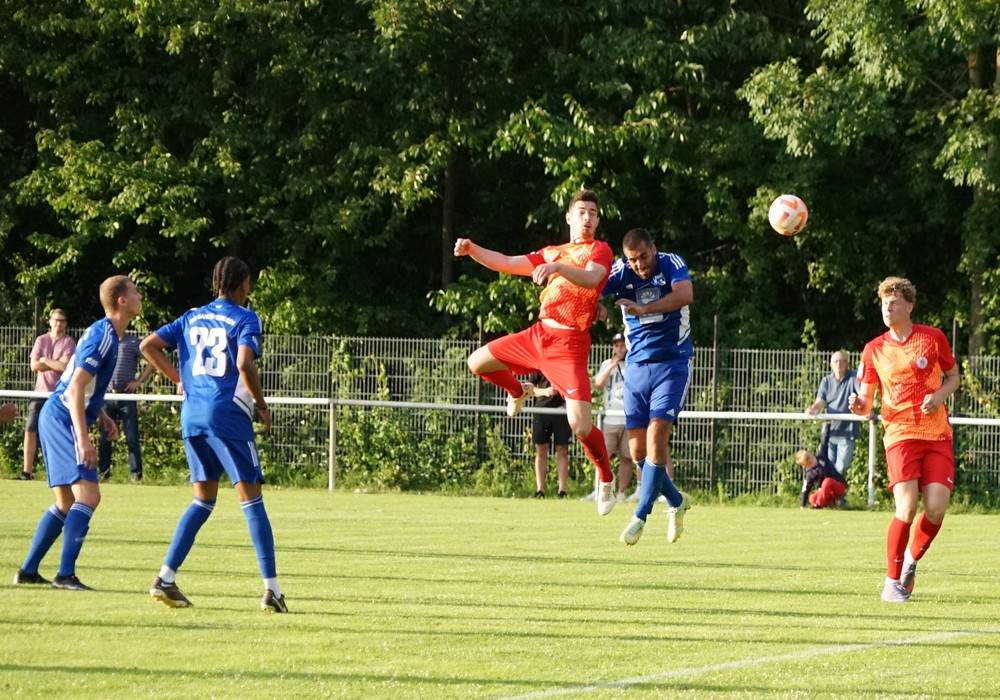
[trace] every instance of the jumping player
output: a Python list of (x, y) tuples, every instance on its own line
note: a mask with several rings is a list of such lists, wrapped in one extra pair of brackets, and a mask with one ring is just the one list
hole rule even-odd
[[(881, 597), (884, 602), (907, 602), (914, 587), (916, 562), (921, 559), (940, 530), (954, 484), (954, 455), (951, 428), (944, 402), (958, 387), (960, 381), (957, 365), (945, 335), (939, 329), (913, 323), (910, 317), (916, 301), (916, 289), (908, 279), (888, 276), (878, 287), (883, 320), (889, 331), (865, 344), (858, 373), (860, 390), (849, 397), (849, 408), (855, 415), (867, 415), (873, 405), (876, 383), (879, 387), (889, 485), (895, 501), (895, 514), (887, 532), (887, 575)], [(921, 493), (924, 510), (918, 519), (912, 543), (907, 546)]]
[[(261, 485), (264, 481), (255, 441), (252, 419), (255, 406), (265, 433), (270, 429), (271, 421), (255, 362), (261, 351), (262, 330), (258, 315), (244, 307), (250, 288), (249, 268), (242, 260), (228, 256), (217, 263), (213, 272), (213, 286), (218, 298), (206, 306), (192, 310), (146, 337), (139, 348), (148, 361), (185, 391), (180, 425), (195, 495), (193, 501), (179, 521), (163, 565), (150, 590), (151, 596), (171, 607), (188, 607), (192, 605), (176, 585), (176, 574), (190, 550), (198, 532), (214, 510), (221, 477), (224, 471), (232, 481), (246, 519), (265, 587), (260, 609), (269, 612), (289, 612), (277, 581), (272, 528), (263, 504)], [(178, 349), (179, 369), (170, 362), (164, 351)]]
[(660, 495), (665, 496), (669, 504), (667, 540), (676, 543), (683, 531), (683, 516), (691, 506), (691, 498), (673, 485), (674, 467), (670, 449), (672, 429), (685, 402), (694, 351), (690, 334), (689, 307), (693, 300), (693, 286), (686, 263), (679, 255), (658, 252), (648, 231), (640, 228), (630, 230), (623, 239), (624, 260), (615, 261), (603, 294), (617, 296), (615, 306), (621, 309), (626, 328), (625, 337), (627, 346), (624, 407), (631, 454), (642, 475), (640, 498), (633, 517), (620, 536), (620, 541), (630, 547), (638, 542), (647, 519)]
[(584, 189), (572, 198), (565, 219), (570, 229), (570, 243), (546, 247), (526, 255), (508, 256), (482, 247), (465, 238), (456, 239), (454, 256), (469, 256), (489, 269), (502, 273), (532, 277), (534, 283), (545, 286), (540, 295), (539, 322), (522, 331), (492, 341), (474, 351), (468, 358), (468, 367), (475, 374), (508, 392), (508, 415), (517, 415), (534, 390), (530, 383), (519, 381), (514, 375), (541, 371), (565, 400), (569, 424), (600, 475), (596, 507), (600, 515), (607, 515), (615, 505), (614, 479), (603, 435), (592, 422), (591, 389), (588, 367), (591, 340), (589, 331), (594, 319), (596, 303), (613, 261), (613, 254), (608, 244), (595, 238), (600, 219), (598, 198), (594, 192)]
[(117, 438), (117, 426), (102, 409), (105, 394), (116, 365), (119, 340), (133, 319), (142, 313), (142, 297), (133, 282), (123, 275), (107, 278), (100, 286), (100, 300), (106, 315), (91, 325), (83, 334), (54, 391), (42, 407), (39, 418), (39, 434), (49, 485), (55, 493), (56, 503), (41, 517), (26, 558), (14, 579), (15, 584), (50, 584), (37, 572), (41, 561), (59, 535), (63, 535), (62, 553), (57, 576), (50, 582), (53, 588), (83, 591), (92, 590), (76, 577), (76, 562), (89, 528), (89, 523), (101, 499), (97, 471), (97, 451), (89, 437), (89, 427), (99, 419), (111, 440)]

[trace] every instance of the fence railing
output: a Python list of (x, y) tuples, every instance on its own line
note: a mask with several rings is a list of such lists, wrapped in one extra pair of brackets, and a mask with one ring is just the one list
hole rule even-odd
[[(476, 459), (484, 459), (501, 444), (511, 473), (533, 469), (529, 411), (511, 419), (503, 411), (505, 397), (496, 388), (470, 374), (465, 361), (477, 342), (381, 338), (268, 336), (259, 365), (266, 395), (275, 406), (273, 431), (260, 444), (270, 462), (284, 464), (301, 473), (327, 473), (337, 456), (335, 431), (371, 411), (368, 401), (397, 418), (402, 432), (416, 439), (445, 434), (469, 440)], [(795, 450), (815, 447), (821, 422), (803, 420), (802, 410), (813, 401), (819, 381), (828, 371), (829, 352), (697, 348), (687, 406), (674, 431), (673, 443), (680, 481), (691, 488), (722, 489), (731, 495), (775, 489)], [(1000, 357), (969, 357), (963, 363), (963, 385), (949, 403), (956, 427), (956, 453), (960, 481), (994, 492), (1000, 487), (1000, 427), (995, 420)], [(9, 395), (32, 391), (34, 377), (26, 361), (36, 332), (28, 328), (0, 328), (0, 383)], [(142, 432), (151, 437), (180, 436), (174, 411), (164, 399), (173, 389), (161, 378), (153, 394), (139, 397)], [(574, 443), (570, 452), (572, 469), (590, 474), (582, 448)], [(593, 371), (612, 352), (609, 346), (595, 345), (590, 353)], [(353, 469), (352, 454), (341, 453), (335, 474)], [(857, 449), (853, 472), (867, 471), (867, 454)], [(490, 415), (490, 434), (484, 437), (480, 417)], [(447, 457), (442, 452), (425, 455), (429, 463)], [(870, 425), (864, 423), (861, 440), (870, 440)], [(601, 394), (596, 392), (595, 409), (600, 410)]]

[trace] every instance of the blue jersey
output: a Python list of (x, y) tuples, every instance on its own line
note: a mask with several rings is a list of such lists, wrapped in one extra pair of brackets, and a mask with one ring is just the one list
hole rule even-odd
[(85, 416), (87, 425), (93, 424), (99, 417), (103, 404), (105, 394), (112, 377), (117, 361), (119, 340), (117, 332), (109, 319), (105, 317), (95, 322), (85, 330), (52, 395), (47, 403), (52, 405), (53, 417), (67, 422), (71, 420), (65, 392), (77, 367), (81, 367), (93, 376), (84, 389)]
[[(633, 364), (692, 358), (694, 353), (689, 318), (689, 306), (667, 313), (658, 313), (639, 316), (623, 313), (627, 350), (626, 363)], [(614, 294), (619, 298), (629, 299), (643, 305), (651, 303), (670, 293), (674, 283), (691, 280), (686, 263), (678, 255), (657, 252), (657, 270), (651, 279), (647, 281), (634, 272), (625, 259), (615, 260), (602, 294), (606, 296)]]
[(182, 437), (207, 436), (252, 441), (254, 437), (252, 422), (254, 404), (252, 396), (244, 383), (237, 367), (238, 346), (247, 345), (259, 358), (261, 350), (262, 333), (260, 320), (256, 313), (229, 300), (220, 298), (203, 307), (191, 310), (157, 330), (156, 334), (172, 349), (178, 349), (180, 375), (184, 391), (181, 421)]

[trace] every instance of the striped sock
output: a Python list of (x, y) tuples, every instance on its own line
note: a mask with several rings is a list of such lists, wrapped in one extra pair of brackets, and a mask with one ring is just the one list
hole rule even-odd
[(43, 515), (39, 522), (35, 532), (26, 558), (21, 568), (25, 572), (31, 574), (37, 574), (41, 561), (62, 532), (66, 517), (54, 504)]
[(71, 507), (65, 519), (64, 526), (62, 552), (58, 574), (59, 577), (71, 576), (75, 574), (75, 564), (89, 529), (89, 524), (94, 512), (94, 508), (80, 502), (76, 502)]

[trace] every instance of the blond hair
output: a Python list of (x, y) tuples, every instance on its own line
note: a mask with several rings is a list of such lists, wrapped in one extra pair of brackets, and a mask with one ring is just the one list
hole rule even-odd
[(105, 312), (109, 314), (114, 312), (118, 307), (118, 299), (123, 296), (129, 291), (130, 285), (134, 284), (127, 276), (121, 275), (117, 275), (108, 278), (101, 284), (99, 294), (101, 303)]
[(910, 304), (915, 304), (916, 298), (916, 290), (914, 285), (907, 279), (899, 277), (887, 277), (878, 285), (878, 298), (884, 299), (890, 296), (897, 296), (902, 298)]
[(802, 449), (796, 452), (795, 463), (804, 468), (807, 468), (813, 456), (809, 451)]

